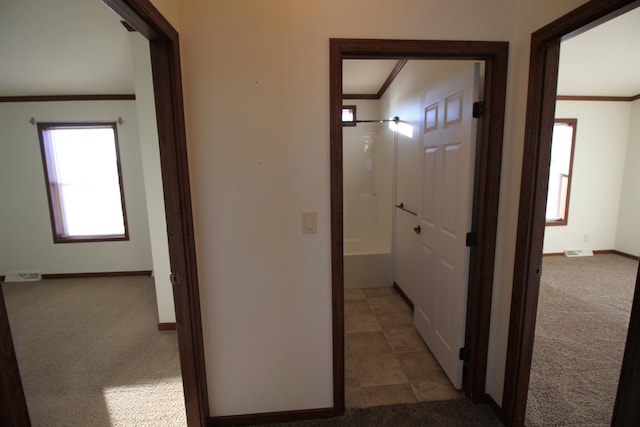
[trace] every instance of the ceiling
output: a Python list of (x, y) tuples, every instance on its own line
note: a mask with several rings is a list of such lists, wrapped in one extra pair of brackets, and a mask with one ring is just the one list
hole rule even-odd
[(118, 94), (134, 94), (133, 71), (130, 35), (120, 22), (120, 18), (99, 0), (1, 0), (0, 5), (0, 91), (0, 96)]
[[(129, 35), (120, 22), (120, 18), (99, 0), (1, 0), (0, 5), (0, 81), (0, 96), (118, 94), (134, 94), (133, 71)], [(562, 46), (558, 90), (558, 95), (609, 96), (634, 96), (640, 94), (640, 50), (637, 45), (640, 41), (640, 8), (637, 9), (564, 42)], [(376, 94), (398, 61), (390, 60), (346, 60), (344, 64), (343, 93), (356, 94)]]
[[(558, 79), (558, 95), (590, 96), (610, 96), (631, 97), (640, 94), (640, 47), (640, 8), (636, 8), (628, 13), (563, 42), (561, 46), (560, 67)], [(345, 60), (343, 64), (343, 94), (376, 94), (388, 76), (397, 61), (391, 60)]]
[(640, 25), (640, 7), (605, 23), (571, 39), (565, 41), (561, 44), (560, 65), (558, 80), (558, 95), (622, 96), (634, 96), (640, 94)]

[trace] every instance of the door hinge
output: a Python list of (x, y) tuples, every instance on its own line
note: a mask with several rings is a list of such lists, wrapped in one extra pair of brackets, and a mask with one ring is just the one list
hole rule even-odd
[(466, 235), (465, 244), (468, 247), (473, 247), (477, 245), (477, 234), (472, 232), (468, 232)]
[(459, 351), (459, 360), (464, 361), (469, 361), (470, 357), (470, 349), (467, 347), (461, 347)]
[(473, 102), (473, 112), (472, 114), (473, 118), (480, 118), (484, 116), (485, 112), (485, 104), (483, 101)]
[(170, 276), (170, 281), (173, 286), (177, 286), (178, 284), (178, 278), (176, 273), (171, 273)]

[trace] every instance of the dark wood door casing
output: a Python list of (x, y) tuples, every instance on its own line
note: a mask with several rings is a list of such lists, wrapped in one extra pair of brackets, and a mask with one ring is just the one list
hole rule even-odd
[[(162, 175), (171, 269), (176, 278), (173, 288), (179, 349), (188, 426), (208, 426), (209, 413), (198, 282), (186, 142), (178, 33), (149, 0), (102, 0), (130, 25), (150, 41), (152, 68)], [(14, 351), (5, 309), (3, 304), (0, 311), (0, 340), (3, 344), (0, 353), (3, 362), (0, 366), (1, 391), (0, 410), (2, 425), (23, 427), (30, 424)]]
[[(533, 33), (531, 39), (530, 65), (520, 197), (509, 332), (501, 417), (506, 424), (512, 426), (522, 426), (524, 422), (532, 356), (541, 269), (551, 140), (555, 109), (560, 45), (562, 40), (581, 33), (640, 5), (639, 0), (592, 0)], [(617, 401), (640, 401), (636, 387), (634, 392), (623, 396), (619, 394)], [(627, 345), (640, 339), (636, 328), (636, 335), (629, 335)]]
[(467, 313), (467, 345), (472, 349), (464, 387), (467, 396), (475, 402), (485, 401), (486, 372), (496, 238), (506, 92), (508, 49), (508, 42), (405, 40), (340, 39), (330, 39), (330, 150), (331, 184), (332, 308), (334, 377), (334, 409), (336, 413), (344, 413), (344, 305), (343, 218), (342, 129), (341, 119), (342, 96), (342, 59), (418, 59), (477, 60), (485, 62), (485, 115), (478, 149), (475, 185), (477, 197), (474, 201), (474, 210), (472, 231), (478, 235), (477, 246), (472, 248)]

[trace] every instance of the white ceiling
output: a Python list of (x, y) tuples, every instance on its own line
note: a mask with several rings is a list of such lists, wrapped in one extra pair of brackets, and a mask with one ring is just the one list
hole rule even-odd
[(0, 96), (103, 94), (134, 94), (130, 35), (120, 22), (120, 18), (99, 0), (0, 0)]
[(398, 62), (398, 60), (343, 60), (343, 93), (354, 94), (377, 94), (382, 85), (386, 80)]
[[(640, 94), (640, 20), (640, 8), (636, 8), (628, 13), (563, 42), (561, 46), (560, 65), (557, 94), (562, 95), (605, 96), (634, 96)], [(343, 66), (343, 94), (376, 94), (397, 61), (383, 60), (345, 60)]]
[[(120, 18), (99, 0), (0, 0), (0, 96), (99, 94), (134, 94), (133, 73), (129, 34), (120, 23)], [(640, 7), (633, 11), (562, 43), (558, 95), (634, 96), (640, 93), (640, 48)], [(344, 62), (343, 92), (375, 94), (386, 79), (395, 65), (395, 60), (348, 60)]]
[(558, 79), (558, 95), (626, 96), (634, 96), (640, 94), (640, 8), (637, 8), (613, 20), (609, 21), (582, 34), (561, 43), (560, 67)]

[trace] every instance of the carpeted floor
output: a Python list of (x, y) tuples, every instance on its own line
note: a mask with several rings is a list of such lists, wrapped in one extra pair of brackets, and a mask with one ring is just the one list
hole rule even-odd
[(391, 427), (496, 427), (502, 425), (491, 408), (486, 405), (474, 405), (470, 401), (462, 399), (437, 401), (353, 409), (347, 410), (344, 416), (335, 418), (308, 420), (294, 422), (267, 424), (266, 427)]
[(544, 257), (530, 383), (525, 424), (530, 427), (571, 426), (606, 426), (610, 425), (624, 349), (638, 265), (637, 261), (615, 255), (598, 255), (591, 257), (568, 258), (564, 257)]
[(176, 332), (159, 332), (153, 280), (148, 277), (116, 277), (112, 278), (46, 280), (38, 282), (10, 283), (2, 284), (32, 426), (185, 426), (186, 421)]

